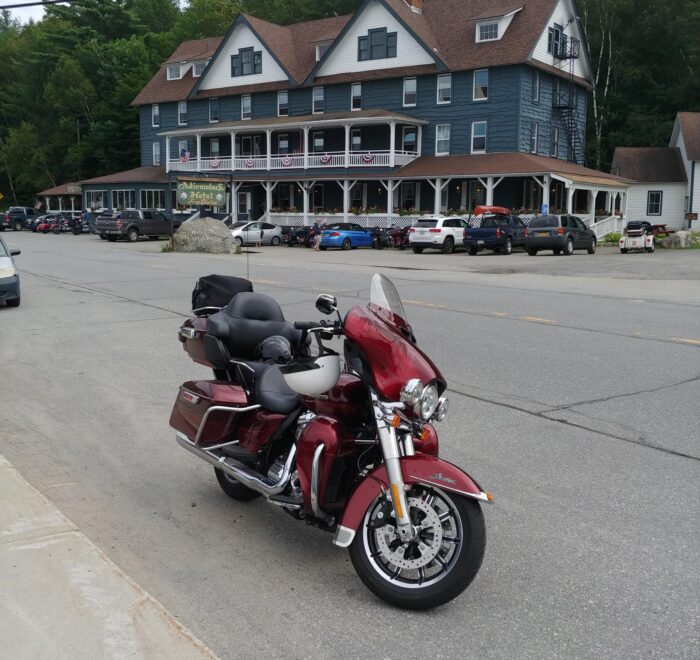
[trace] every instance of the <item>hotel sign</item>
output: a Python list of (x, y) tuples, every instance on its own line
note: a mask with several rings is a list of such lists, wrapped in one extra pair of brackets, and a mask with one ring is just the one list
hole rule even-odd
[(226, 183), (209, 182), (198, 180), (180, 180), (177, 184), (177, 203), (186, 206), (222, 206), (226, 198)]

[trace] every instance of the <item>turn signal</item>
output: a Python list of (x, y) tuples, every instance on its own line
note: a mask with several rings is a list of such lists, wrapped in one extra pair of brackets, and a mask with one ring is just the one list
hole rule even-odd
[(486, 492), (485, 494), (489, 502), (493, 502), (494, 501), (494, 497), (492, 493)]
[(397, 414), (398, 415), (394, 415), (391, 421), (391, 426), (396, 429), (400, 426), (401, 420), (400, 416)]

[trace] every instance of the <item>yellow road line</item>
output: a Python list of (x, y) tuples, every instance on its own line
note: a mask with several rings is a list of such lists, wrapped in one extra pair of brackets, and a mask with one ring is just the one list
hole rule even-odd
[(270, 280), (258, 279), (252, 279), (254, 280), (250, 280), (255, 284), (264, 285), (276, 285), (280, 283), (275, 281)]
[(519, 317), (519, 320), (530, 322), (541, 323), (552, 324), (557, 322), (539, 317), (530, 316)]
[(674, 342), (675, 341), (681, 343), (687, 344), (689, 345), (700, 346), (700, 340), (692, 339), (676, 338), (672, 338)]
[(408, 304), (412, 304), (418, 306), (426, 307), (431, 308), (446, 309), (447, 307), (446, 305), (442, 305), (429, 303), (421, 301), (405, 300), (404, 302)]

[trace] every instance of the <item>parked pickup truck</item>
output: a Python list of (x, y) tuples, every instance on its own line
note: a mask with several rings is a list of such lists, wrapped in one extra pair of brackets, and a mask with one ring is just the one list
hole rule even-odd
[(16, 231), (19, 231), (26, 228), (29, 228), (32, 220), (38, 213), (33, 207), (22, 207), (12, 206), (8, 210), (0, 220), (0, 232), (10, 228)]
[[(120, 238), (125, 238), (132, 242), (138, 240), (142, 235), (155, 239), (165, 235), (169, 236), (171, 232), (171, 221), (168, 216), (158, 210), (126, 210), (112, 213), (104, 213), (96, 219), (95, 230), (101, 238), (111, 241), (115, 241)], [(172, 224), (172, 231), (177, 230), (182, 222), (175, 220)]]
[(464, 229), (464, 243), (468, 253), (474, 255), (484, 249), (508, 255), (512, 252), (513, 247), (523, 247), (525, 243), (525, 224), (517, 217), (512, 215), (510, 210), (502, 207), (488, 206), (477, 206), (469, 220), (470, 226)]

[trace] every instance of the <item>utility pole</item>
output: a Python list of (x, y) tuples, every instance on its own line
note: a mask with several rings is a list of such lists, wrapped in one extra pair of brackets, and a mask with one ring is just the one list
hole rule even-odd
[(79, 182), (82, 178), (81, 171), (81, 160), (80, 137), (80, 122), (79, 118), (76, 118), (77, 139), (78, 155), (78, 178)]

